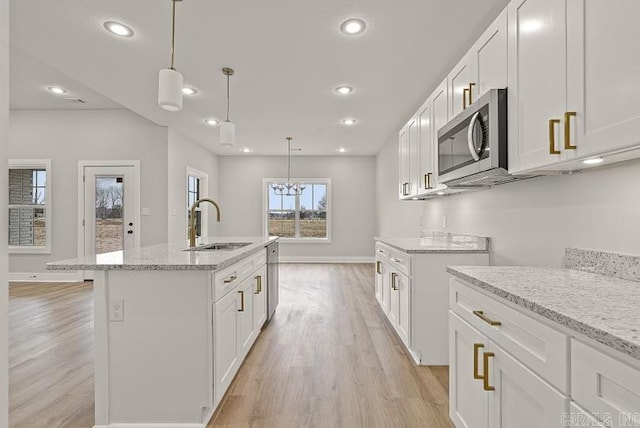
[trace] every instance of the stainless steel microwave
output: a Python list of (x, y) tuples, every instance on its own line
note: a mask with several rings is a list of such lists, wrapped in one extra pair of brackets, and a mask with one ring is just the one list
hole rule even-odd
[(484, 187), (511, 181), (517, 178), (508, 175), (507, 136), (507, 89), (492, 89), (481, 97), (450, 121), (438, 131), (438, 165), (439, 181), (450, 187)]

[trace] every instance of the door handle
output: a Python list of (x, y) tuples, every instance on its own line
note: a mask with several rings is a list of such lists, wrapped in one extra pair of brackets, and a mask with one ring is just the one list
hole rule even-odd
[(571, 135), (571, 129), (570, 127), (571, 123), (570, 118), (576, 116), (576, 112), (571, 111), (564, 113), (564, 139), (565, 137), (564, 146), (565, 150), (573, 150), (578, 147), (575, 145), (571, 145), (570, 139)]
[(479, 350), (484, 348), (484, 344), (480, 343), (474, 343), (474, 358), (473, 363), (474, 367), (474, 371), (473, 375), (474, 379), (480, 379), (480, 380), (484, 378), (484, 375), (479, 373), (478, 370), (478, 352)]
[(424, 185), (425, 189), (431, 189), (432, 187), (431, 180), (432, 182), (432, 173), (430, 172), (425, 174), (424, 175)]
[(485, 352), (483, 355), (483, 366), (484, 364), (483, 371), (483, 389), (486, 391), (495, 391), (495, 387), (490, 385), (489, 376), (489, 358), (494, 356), (496, 355), (492, 352)]
[(468, 93), (469, 99), (469, 104), (470, 106), (473, 102), (472, 95), (472, 89), (474, 85), (475, 87), (475, 83), (469, 83)]
[(462, 99), (463, 103), (463, 110), (467, 108), (467, 99), (469, 91), (469, 88), (464, 88), (463, 91), (463, 95)]
[(261, 290), (262, 292), (261, 283), (261, 275), (259, 275), (255, 277), (256, 283), (256, 292), (255, 290), (254, 294), (260, 294)]
[(382, 265), (381, 261), (376, 261), (376, 272), (379, 274), (383, 273), (382, 272)]
[(396, 283), (397, 274), (393, 272), (391, 274), (391, 286), (393, 290), (397, 291), (398, 289)]
[(241, 306), (238, 312), (244, 312), (245, 308), (244, 301), (244, 291), (241, 290), (237, 292), (240, 294), (241, 300)]
[(227, 284), (231, 283), (237, 279), (237, 276), (235, 275), (230, 276), (227, 280), (226, 278), (223, 282), (226, 284)]
[(482, 151), (482, 145), (480, 150), (478, 150), (475, 144), (474, 140), (474, 136), (473, 132), (475, 124), (479, 117), (481, 111), (477, 111), (472, 117), (469, 124), (467, 132), (467, 137), (468, 147), (472, 157), (474, 161), (480, 161), (480, 155)]
[(555, 125), (560, 123), (560, 120), (556, 119), (550, 119), (549, 122), (549, 153), (552, 154), (561, 154), (560, 150), (556, 150), (555, 145)]
[(499, 321), (493, 320), (487, 317), (482, 310), (474, 310), (473, 313), (475, 315), (487, 323), (492, 326), (501, 326), (501, 321)]

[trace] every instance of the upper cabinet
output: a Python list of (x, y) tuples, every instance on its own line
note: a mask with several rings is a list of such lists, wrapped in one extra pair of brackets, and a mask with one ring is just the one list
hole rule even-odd
[[(640, 31), (635, 24), (640, 13), (640, 2), (633, 0), (621, 0), (613, 2), (605, 0), (514, 0), (508, 5), (509, 47), (508, 63), (509, 141), (509, 170), (513, 173), (541, 170), (570, 169), (583, 168), (582, 159), (640, 147), (640, 85), (636, 82), (640, 72), (640, 58), (633, 54)], [(627, 152), (626, 157), (639, 157)]]
[(507, 10), (505, 9), (494, 21), (451, 72), (448, 77), (449, 105), (449, 117), (453, 118), (490, 89), (507, 87)]
[(420, 162), (417, 118), (414, 115), (399, 133), (399, 198), (410, 197), (416, 195), (418, 190), (418, 185), (419, 163)]

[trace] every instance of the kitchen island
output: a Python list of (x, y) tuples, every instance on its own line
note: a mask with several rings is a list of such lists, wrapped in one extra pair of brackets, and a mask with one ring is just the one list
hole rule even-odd
[(210, 237), (204, 239), (197, 249), (185, 251), (187, 244), (163, 244), (46, 264), (49, 270), (94, 270), (95, 380), (95, 427), (205, 427), (267, 319), (266, 284), (266, 247), (278, 237)]

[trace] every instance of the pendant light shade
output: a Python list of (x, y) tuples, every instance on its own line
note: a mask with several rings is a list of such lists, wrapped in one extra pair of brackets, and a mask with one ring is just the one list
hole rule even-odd
[(183, 89), (184, 79), (182, 74), (176, 70), (174, 66), (175, 60), (175, 37), (176, 15), (176, 3), (183, 0), (172, 0), (172, 22), (171, 45), (171, 52), (170, 67), (165, 69), (160, 70), (159, 74), (158, 93), (158, 103), (160, 107), (168, 111), (173, 112), (182, 110), (183, 106)]
[(227, 120), (221, 124), (220, 129), (220, 144), (225, 147), (230, 147), (234, 146), (235, 142), (235, 124)]
[(173, 112), (182, 110), (183, 106), (183, 94), (182, 89), (184, 85), (184, 79), (182, 74), (174, 69), (168, 68), (160, 70), (159, 75), (158, 104), (165, 110)]
[(223, 74), (227, 77), (227, 89), (226, 108), (227, 106), (226, 115), (226, 120), (221, 124), (220, 129), (220, 144), (225, 147), (231, 147), (235, 145), (235, 124), (231, 122), (229, 118), (230, 102), (230, 76), (234, 75), (234, 71), (231, 67), (226, 67), (222, 69)]

